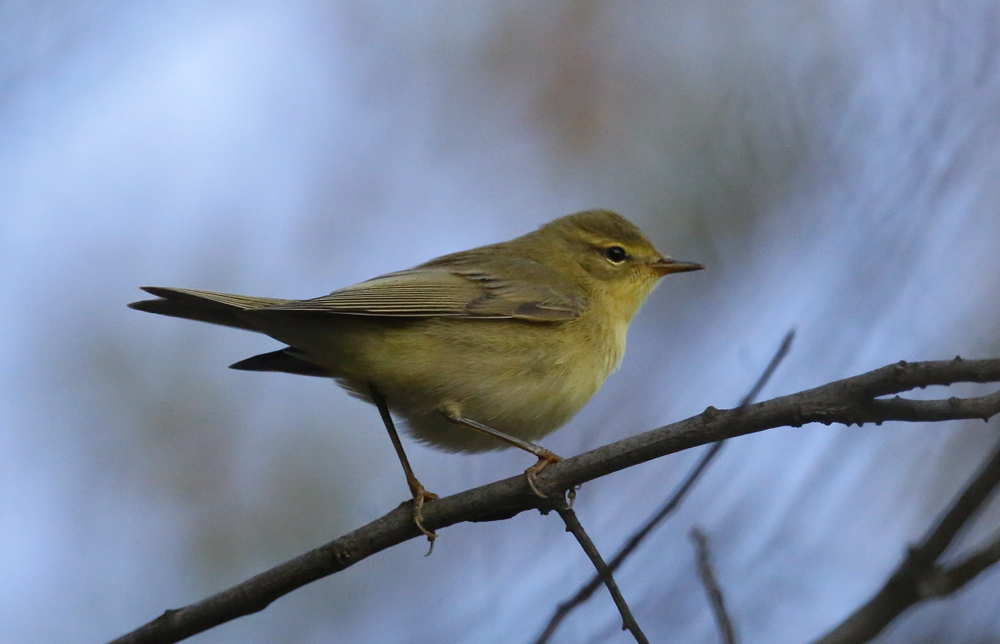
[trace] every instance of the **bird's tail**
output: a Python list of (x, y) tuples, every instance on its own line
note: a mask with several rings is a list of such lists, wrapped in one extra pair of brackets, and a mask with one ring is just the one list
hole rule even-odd
[(142, 287), (142, 290), (158, 298), (130, 303), (129, 308), (164, 315), (201, 321), (255, 331), (259, 330), (243, 320), (239, 315), (243, 311), (290, 302), (291, 300), (255, 297), (197, 290), (160, 287)]
[(263, 354), (257, 355), (230, 365), (231, 369), (247, 371), (260, 371), (281, 372), (301, 375), (330, 378), (335, 377), (333, 373), (324, 367), (315, 364), (307, 360), (307, 355), (291, 347), (286, 347), (285, 349)]

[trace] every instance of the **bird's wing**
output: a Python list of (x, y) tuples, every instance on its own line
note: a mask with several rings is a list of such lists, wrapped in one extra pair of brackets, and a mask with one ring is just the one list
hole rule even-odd
[[(507, 260), (501, 270), (461, 266), (425, 265), (375, 278), (314, 299), (287, 302), (271, 306), (255, 308), (255, 312), (286, 311), (319, 312), (352, 315), (398, 317), (513, 318), (539, 321), (558, 321), (579, 317), (588, 301), (579, 288), (561, 288), (561, 281), (553, 279), (548, 268), (527, 260)], [(523, 262), (526, 266), (516, 266), (517, 262)]]

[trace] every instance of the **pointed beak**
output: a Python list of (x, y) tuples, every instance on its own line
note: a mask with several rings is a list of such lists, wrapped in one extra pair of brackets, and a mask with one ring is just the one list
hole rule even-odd
[(680, 261), (669, 258), (661, 258), (648, 266), (661, 276), (673, 273), (701, 270), (705, 268), (703, 265), (692, 262)]

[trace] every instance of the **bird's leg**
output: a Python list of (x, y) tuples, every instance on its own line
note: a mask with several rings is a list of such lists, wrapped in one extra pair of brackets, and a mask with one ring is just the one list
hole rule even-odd
[(542, 498), (549, 498), (539, 490), (536, 483), (536, 477), (547, 465), (561, 461), (563, 459), (547, 449), (524, 440), (520, 439), (468, 418), (462, 415), (460, 408), (457, 404), (446, 404), (439, 410), (450, 421), (473, 429), (535, 455), (539, 459), (534, 465), (525, 470), (525, 473), (529, 486), (535, 494)]
[(413, 515), (415, 524), (419, 529), (429, 540), (431, 548), (427, 554), (429, 555), (433, 549), (434, 540), (437, 536), (434, 532), (425, 528), (423, 524), (422, 508), (425, 502), (435, 500), (439, 498), (436, 494), (426, 491), (414, 474), (406, 456), (400, 439), (396, 430), (384, 397), (380, 393), (375, 386), (370, 384), (369, 388), (371, 397), (378, 409), (404, 471), (409, 488), (413, 497)]

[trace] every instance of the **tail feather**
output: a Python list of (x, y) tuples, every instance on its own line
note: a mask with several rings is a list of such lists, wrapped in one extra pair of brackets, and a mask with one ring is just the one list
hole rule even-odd
[(290, 302), (291, 300), (255, 297), (197, 290), (160, 287), (141, 287), (145, 291), (160, 299), (139, 301), (128, 304), (130, 308), (142, 311), (256, 331), (257, 329), (243, 320), (239, 315), (242, 311)]
[(254, 356), (231, 365), (230, 368), (239, 370), (252, 371), (261, 371), (282, 372), (300, 375), (323, 377), (335, 377), (330, 371), (322, 367), (309, 362), (301, 357), (301, 353), (290, 347), (284, 349)]

